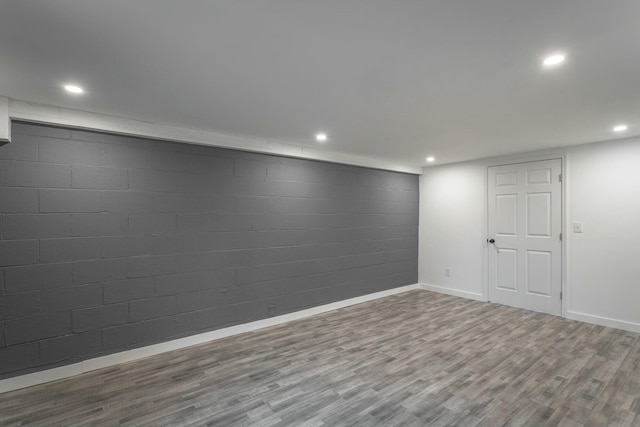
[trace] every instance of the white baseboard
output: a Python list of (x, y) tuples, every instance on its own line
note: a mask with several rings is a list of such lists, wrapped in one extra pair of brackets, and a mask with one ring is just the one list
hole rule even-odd
[(11, 378), (0, 381), (0, 393), (6, 392), (67, 378), (98, 369), (104, 368), (179, 349), (209, 342), (215, 340), (288, 322), (301, 319), (353, 305), (413, 290), (419, 289), (418, 283), (332, 303), (283, 315), (221, 329), (157, 344), (90, 359), (77, 363)]
[(575, 320), (607, 327), (615, 328), (632, 332), (640, 333), (640, 324), (638, 323), (631, 322), (593, 315), (570, 311), (567, 311), (566, 316), (567, 319)]
[[(564, 317), (568, 319), (575, 320), (587, 323), (624, 330), (637, 333), (640, 333), (640, 323), (631, 322), (604, 317), (571, 311), (567, 311)], [(470, 292), (421, 283), (416, 286), (420, 289), (471, 299), (484, 302), (489, 301), (482, 294), (472, 293)]]
[(488, 300), (484, 295), (475, 293), (437, 286), (423, 283), (420, 283), (416, 286), (420, 289), (436, 292), (459, 297), (480, 301), (487, 302)]

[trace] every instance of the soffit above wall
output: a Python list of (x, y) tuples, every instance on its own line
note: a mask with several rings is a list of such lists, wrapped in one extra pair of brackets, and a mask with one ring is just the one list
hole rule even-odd
[(0, 114), (3, 100), (5, 100), (7, 114), (11, 119), (37, 123), (53, 124), (147, 138), (234, 149), (291, 157), (353, 165), (413, 174), (422, 174), (422, 168), (369, 157), (310, 148), (305, 146), (226, 135), (208, 131), (191, 129), (158, 123), (147, 122), (39, 104), (0, 98)]

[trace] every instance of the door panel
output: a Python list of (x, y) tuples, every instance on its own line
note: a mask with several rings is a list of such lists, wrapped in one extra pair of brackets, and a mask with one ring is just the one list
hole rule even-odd
[(550, 252), (529, 250), (527, 253), (527, 292), (530, 293), (546, 296), (551, 296), (552, 292), (552, 274), (551, 270), (552, 260), (552, 255)]
[(561, 159), (489, 167), (488, 172), (488, 223), (489, 237), (496, 241), (489, 246), (489, 301), (553, 314), (561, 315), (561, 243), (560, 239), (561, 225)]
[(533, 170), (527, 171), (527, 185), (546, 184), (551, 184), (551, 168), (545, 169)]
[(517, 233), (517, 195), (515, 194), (496, 195), (496, 218), (495, 220), (496, 234), (503, 235), (510, 235), (515, 236)]
[(551, 216), (551, 193), (534, 193), (526, 195), (527, 237), (551, 237), (551, 225), (552, 221)]
[(501, 187), (512, 186), (517, 185), (517, 176), (518, 176), (516, 172), (508, 172), (506, 173), (497, 173), (495, 183), (496, 181), (496, 187)]
[(498, 277), (497, 280), (497, 287), (509, 290), (517, 290), (517, 251), (510, 249), (498, 249), (497, 264)]

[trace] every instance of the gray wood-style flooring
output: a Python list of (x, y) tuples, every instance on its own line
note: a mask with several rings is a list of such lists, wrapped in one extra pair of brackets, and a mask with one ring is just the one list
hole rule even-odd
[(213, 425), (236, 426), (254, 425), (321, 426), (369, 425), (498, 426), (582, 426), (640, 426), (640, 335), (493, 304), (482, 303), (424, 291), (412, 291), (298, 321), (84, 374), (73, 378), (0, 395), (0, 425)]

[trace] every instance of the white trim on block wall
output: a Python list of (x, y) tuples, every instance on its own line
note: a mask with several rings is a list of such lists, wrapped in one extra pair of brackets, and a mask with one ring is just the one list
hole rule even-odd
[(204, 343), (293, 321), (357, 304), (413, 290), (420, 289), (418, 284), (414, 284), (396, 288), (306, 309), (292, 313), (212, 331), (174, 340), (91, 359), (69, 365), (6, 379), (0, 381), (0, 393), (2, 393), (75, 376), (83, 373), (116, 365)]
[(9, 99), (5, 97), (0, 97), (0, 145), (11, 141), (11, 123), (9, 111)]
[(9, 99), (9, 114), (12, 119), (36, 123), (42, 123), (66, 126), (82, 129), (102, 131), (123, 135), (216, 147), (328, 162), (360, 166), (419, 175), (422, 174), (422, 167), (396, 163), (384, 159), (318, 149), (300, 144), (235, 136), (209, 131), (186, 128), (162, 123), (137, 120), (95, 113)]

